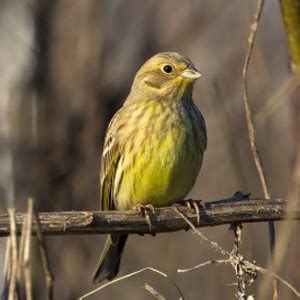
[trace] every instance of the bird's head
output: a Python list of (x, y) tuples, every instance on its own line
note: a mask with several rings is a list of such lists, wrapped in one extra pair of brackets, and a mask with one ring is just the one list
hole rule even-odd
[(193, 82), (201, 77), (202, 75), (194, 66), (190, 60), (183, 56), (174, 52), (167, 52), (165, 53), (160, 53), (147, 60), (137, 73), (132, 86), (131, 92), (148, 96), (152, 94), (164, 97), (170, 97), (173, 99), (181, 98), (185, 94), (192, 91)]

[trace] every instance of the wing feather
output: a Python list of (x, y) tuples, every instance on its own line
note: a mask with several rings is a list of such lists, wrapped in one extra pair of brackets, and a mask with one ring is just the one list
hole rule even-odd
[(101, 159), (100, 182), (101, 187), (100, 190), (100, 210), (114, 210), (114, 188), (115, 176), (118, 165), (120, 158), (120, 152), (118, 144), (116, 135), (114, 131), (114, 123), (116, 119), (116, 115), (111, 121), (109, 127), (108, 127), (104, 144), (103, 153)]

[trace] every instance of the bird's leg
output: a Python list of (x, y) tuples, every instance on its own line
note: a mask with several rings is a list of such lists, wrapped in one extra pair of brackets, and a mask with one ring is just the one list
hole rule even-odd
[(141, 215), (146, 218), (146, 220), (149, 226), (150, 230), (152, 229), (152, 224), (149, 212), (149, 211), (154, 214), (155, 210), (154, 206), (150, 204), (146, 204), (146, 205), (138, 203), (132, 207), (134, 211), (135, 210), (138, 211), (140, 215)]
[(200, 205), (203, 209), (204, 205), (202, 200), (198, 200), (188, 199), (186, 200), (181, 200), (177, 202), (178, 204), (182, 205), (187, 206), (190, 211), (194, 210), (197, 216), (197, 223), (199, 226), (200, 222), (200, 216), (201, 218), (200, 209)]

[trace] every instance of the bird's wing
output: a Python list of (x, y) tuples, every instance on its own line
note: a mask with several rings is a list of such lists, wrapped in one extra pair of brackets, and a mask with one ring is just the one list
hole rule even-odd
[(113, 124), (115, 119), (114, 117), (111, 121), (109, 126), (107, 130), (101, 161), (100, 180), (100, 210), (110, 210), (114, 209), (114, 186), (115, 176), (118, 164), (120, 157), (120, 151), (115, 133), (113, 131)]
[(202, 129), (201, 130), (203, 133), (204, 146), (204, 150), (206, 150), (207, 146), (207, 134), (206, 123), (204, 118), (201, 112), (200, 111), (201, 121), (201, 125)]

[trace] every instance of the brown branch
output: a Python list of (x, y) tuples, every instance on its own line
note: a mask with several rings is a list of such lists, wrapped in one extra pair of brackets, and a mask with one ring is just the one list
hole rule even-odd
[[(146, 219), (134, 211), (79, 211), (57, 212), (39, 213), (40, 222), (42, 233), (48, 235), (94, 234), (104, 234), (116, 232), (121, 233), (150, 233), (169, 232), (187, 229), (190, 228), (185, 221), (178, 214), (173, 207), (155, 209), (155, 214), (151, 216), (152, 227), (150, 227)], [(200, 210), (200, 221), (197, 225), (197, 215), (191, 210), (182, 206), (177, 206), (193, 224), (198, 227), (204, 227), (235, 223), (274, 221), (286, 219), (285, 216), (293, 216), (293, 219), (300, 220), (300, 205), (295, 205), (289, 208), (287, 200), (277, 199), (272, 199), (268, 200), (260, 199), (242, 200), (238, 201), (234, 197), (228, 199), (215, 201), (204, 203)], [(10, 232), (9, 217), (7, 214), (0, 214), (0, 236), (8, 236)], [(16, 213), (16, 233), (20, 235), (23, 221), (26, 216), (24, 213)], [(36, 224), (32, 223), (32, 232), (36, 235), (37, 229)]]

